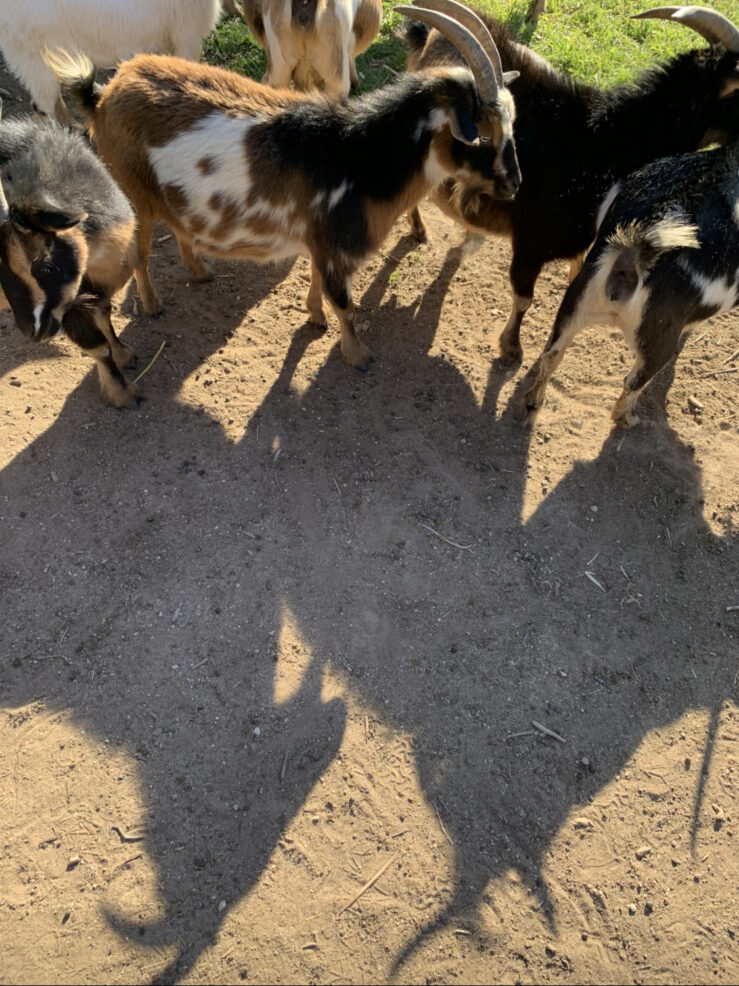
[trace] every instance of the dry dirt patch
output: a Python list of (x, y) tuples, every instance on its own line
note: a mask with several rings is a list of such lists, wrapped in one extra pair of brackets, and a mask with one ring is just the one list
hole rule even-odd
[(508, 310), (507, 244), (491, 243), (463, 261), (460, 232), (429, 207), (430, 244), (417, 249), (401, 224), (355, 286), (375, 362), (363, 375), (339, 359), (336, 326), (322, 336), (303, 323), (309, 265), (219, 265), (210, 285), (189, 286), (170, 238), (158, 242), (155, 271), (168, 311), (155, 322), (138, 313), (133, 293), (122, 300), (115, 324), (145, 363), (167, 342), (142, 384), (148, 398), (137, 412), (104, 407), (89, 363), (63, 341), (36, 349), (21, 339), (6, 309), (0, 315), (0, 600), (0, 831), (2, 981), (419, 982), (732, 982), (737, 980), (737, 553), (737, 374), (716, 375), (739, 345), (736, 313), (704, 323), (686, 343), (665, 402), (666, 373), (641, 402), (648, 424), (613, 434), (607, 417), (629, 363), (621, 336), (594, 328), (572, 346), (533, 425), (522, 418), (523, 377), (545, 339), (565, 282), (564, 265), (547, 270), (524, 335), (525, 367), (511, 376), (495, 364), (497, 336)]

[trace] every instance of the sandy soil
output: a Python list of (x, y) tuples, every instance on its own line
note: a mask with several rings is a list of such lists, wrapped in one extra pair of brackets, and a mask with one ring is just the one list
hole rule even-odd
[(18, 983), (235, 982), (734, 982), (739, 978), (737, 812), (738, 433), (736, 312), (702, 324), (642, 400), (643, 425), (612, 433), (608, 416), (630, 361), (620, 334), (593, 328), (572, 346), (534, 423), (522, 416), (523, 376), (542, 347), (565, 283), (565, 265), (546, 270), (524, 332), (525, 366), (513, 375), (496, 365), (496, 343), (508, 310), (507, 243), (492, 241), (464, 260), (461, 231), (427, 206), (431, 243), (418, 249), (399, 222), (383, 251), (355, 280), (365, 338), (377, 358), (365, 375), (340, 360), (336, 322), (323, 336), (305, 324), (306, 260), (271, 267), (219, 264), (212, 284), (190, 286), (171, 239), (160, 229), (154, 271), (168, 310), (157, 322), (140, 314), (133, 291), (121, 299), (116, 324), (145, 366), (165, 341), (166, 348), (141, 382), (147, 399), (137, 411), (118, 411), (102, 404), (91, 364), (64, 340), (35, 348), (21, 337), (7, 309), (0, 310), (0, 899), (1, 981)]

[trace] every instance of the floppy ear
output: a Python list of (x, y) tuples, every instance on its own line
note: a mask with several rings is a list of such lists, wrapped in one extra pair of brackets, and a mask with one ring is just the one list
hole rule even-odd
[(479, 135), (478, 130), (471, 116), (465, 107), (455, 106), (452, 112), (450, 123), (452, 135), (457, 139), (467, 144), (474, 144)]
[(51, 232), (68, 229), (78, 224), (87, 217), (87, 213), (83, 211), (46, 210), (42, 209), (33, 213), (32, 217), (34, 222), (39, 229)]
[(57, 209), (52, 207), (27, 210), (11, 207), (10, 212), (11, 221), (19, 230), (38, 233), (53, 233), (74, 227), (87, 216), (86, 212)]

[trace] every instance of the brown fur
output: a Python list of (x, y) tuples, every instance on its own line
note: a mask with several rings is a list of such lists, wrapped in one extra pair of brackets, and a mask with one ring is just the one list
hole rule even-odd
[[(243, 152), (251, 181), (247, 188), (219, 186), (218, 175), (219, 162), (203, 154), (187, 166), (210, 181), (208, 204), (189, 202), (186, 190), (176, 183), (161, 187), (150, 163), (150, 150), (164, 148), (208, 116), (270, 121), (287, 108), (324, 101), (328, 97), (271, 89), (228, 71), (167, 56), (141, 55), (123, 64), (101, 95), (89, 124), (102, 159), (131, 201), (138, 215), (136, 280), (146, 313), (157, 314), (162, 304), (147, 272), (153, 222), (163, 220), (176, 234), (183, 261), (198, 280), (211, 273), (196, 252), (218, 257), (270, 261), (287, 249), (311, 254), (315, 266), (308, 301), (310, 317), (326, 319), (320, 299), (324, 290), (340, 318), (344, 358), (358, 366), (371, 356), (356, 337), (350, 287), (352, 275), (363, 260), (380, 246), (398, 215), (415, 205), (430, 189), (434, 181), (425, 174), (425, 155), (391, 200), (366, 200), (358, 207), (364, 209), (363, 238), (347, 255), (342, 250), (326, 253), (325, 223), (331, 219), (324, 205), (334, 190), (316, 184), (302, 166), (298, 147), (294, 161), (276, 160), (267, 140), (251, 140), (254, 129), (245, 132)], [(442, 168), (453, 174), (457, 169), (448, 125), (432, 135), (432, 150)], [(448, 89), (445, 84), (435, 88), (434, 108), (451, 112), (456, 84)]]

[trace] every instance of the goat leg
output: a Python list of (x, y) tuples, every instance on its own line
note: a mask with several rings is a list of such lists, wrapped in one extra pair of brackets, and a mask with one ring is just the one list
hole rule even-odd
[(339, 319), (341, 332), (341, 348), (344, 359), (350, 365), (364, 370), (373, 357), (370, 349), (357, 338), (355, 326), (355, 308), (351, 293), (351, 274), (345, 271), (341, 272), (320, 269), (325, 291)]
[(527, 393), (525, 399), (527, 408), (532, 411), (541, 406), (550, 377), (561, 361), (567, 348), (578, 333), (590, 323), (593, 312), (589, 302), (588, 289), (593, 287), (594, 266), (585, 266), (581, 272), (569, 286), (558, 311), (550, 337), (536, 365), (536, 375), (534, 383)]
[(643, 320), (637, 331), (636, 338), (636, 359), (630, 371), (625, 378), (623, 391), (615, 405), (611, 417), (617, 427), (628, 428), (638, 424), (640, 419), (634, 411), (634, 407), (644, 387), (669, 361), (675, 353), (683, 325), (682, 319), (676, 314), (672, 319), (666, 319), (664, 307), (657, 304)]
[(500, 357), (503, 363), (509, 365), (520, 363), (523, 357), (523, 351), (520, 341), (520, 329), (524, 315), (533, 300), (534, 287), (542, 267), (542, 262), (522, 255), (514, 241), (513, 248), (513, 258), (510, 269), (510, 278), (512, 289), (512, 308), (508, 320), (499, 340)]
[(407, 212), (407, 216), (411, 229), (411, 233), (418, 242), (422, 243), (427, 241), (427, 230), (417, 205)]
[[(95, 308), (79, 305), (69, 309), (63, 320), (63, 327), (69, 338), (96, 361), (101, 387), (105, 399), (111, 404), (117, 407), (125, 407), (139, 404), (139, 391), (136, 385), (128, 382), (122, 374), (111, 352), (111, 344), (98, 326), (104, 317)], [(117, 343), (122, 348), (123, 344)]]

